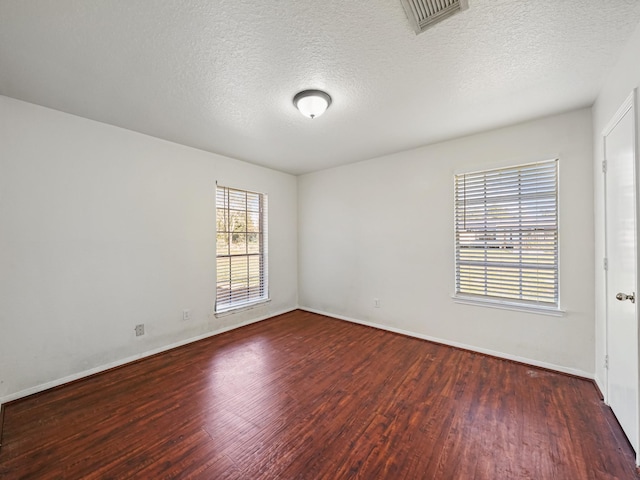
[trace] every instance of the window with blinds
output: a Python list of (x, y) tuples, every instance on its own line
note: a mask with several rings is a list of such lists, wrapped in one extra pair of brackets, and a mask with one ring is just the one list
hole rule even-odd
[(217, 281), (215, 311), (219, 313), (268, 300), (267, 259), (267, 195), (219, 186), (216, 191), (216, 233)]
[(553, 160), (507, 168), (455, 175), (455, 229), (456, 295), (545, 307), (558, 308), (558, 160)]

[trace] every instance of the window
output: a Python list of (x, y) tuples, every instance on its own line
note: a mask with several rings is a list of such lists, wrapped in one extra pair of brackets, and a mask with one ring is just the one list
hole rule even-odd
[(494, 300), (500, 303), (558, 309), (558, 249), (557, 160), (553, 160), (508, 168), (455, 175), (455, 228), (456, 296), (471, 299)]
[(216, 193), (216, 224), (217, 282), (215, 311), (219, 313), (268, 300), (267, 264), (267, 195), (218, 186)]

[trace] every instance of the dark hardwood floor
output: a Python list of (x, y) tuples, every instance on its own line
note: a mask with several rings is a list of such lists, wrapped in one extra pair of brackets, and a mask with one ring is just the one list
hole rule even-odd
[(3, 444), (0, 454), (0, 479), (332, 479), (568, 479), (636, 479), (634, 457), (610, 411), (601, 401), (592, 382), (304, 312), (296, 311), (192, 344), (6, 405)]

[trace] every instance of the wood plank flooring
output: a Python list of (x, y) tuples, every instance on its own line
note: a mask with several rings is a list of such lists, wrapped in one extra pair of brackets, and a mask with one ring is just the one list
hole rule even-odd
[(6, 405), (3, 444), (0, 454), (0, 479), (355, 479), (493, 479), (636, 479), (634, 457), (610, 411), (601, 401), (592, 382), (309, 313), (296, 311), (192, 344)]

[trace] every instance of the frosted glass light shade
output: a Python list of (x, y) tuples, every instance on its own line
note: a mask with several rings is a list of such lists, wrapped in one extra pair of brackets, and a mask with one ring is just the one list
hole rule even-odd
[(294, 104), (302, 114), (312, 119), (318, 117), (324, 113), (331, 103), (331, 97), (325, 92), (318, 90), (305, 90), (295, 95), (293, 101)]

